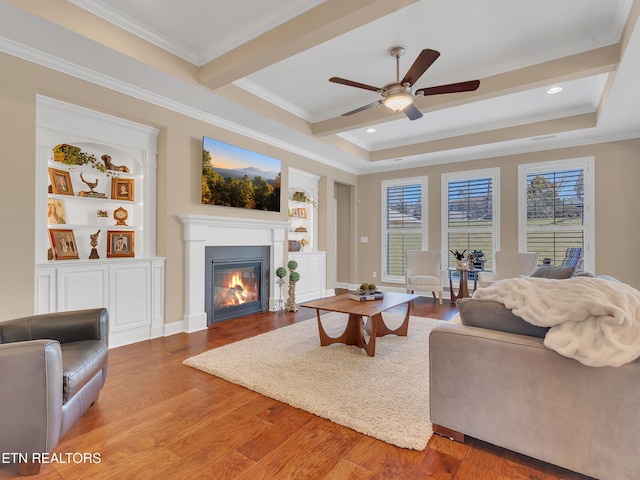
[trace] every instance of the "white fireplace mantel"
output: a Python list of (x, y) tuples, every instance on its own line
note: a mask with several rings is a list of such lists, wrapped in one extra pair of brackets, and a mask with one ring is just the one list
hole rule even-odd
[[(288, 221), (277, 221), (187, 214), (178, 216), (184, 225), (183, 234), (185, 245), (185, 298), (184, 327), (187, 332), (193, 332), (207, 328), (207, 319), (205, 309), (205, 247), (212, 246), (270, 246), (270, 271), (275, 272), (275, 268), (286, 265), (285, 248), (286, 232), (288, 228)], [(276, 288), (273, 274), (269, 286), (269, 309), (274, 310)]]

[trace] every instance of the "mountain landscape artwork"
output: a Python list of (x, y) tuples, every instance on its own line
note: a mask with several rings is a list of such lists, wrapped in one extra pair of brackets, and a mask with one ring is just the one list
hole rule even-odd
[(281, 161), (243, 148), (232, 145), (207, 137), (203, 137), (202, 168), (202, 203), (206, 204), (280, 212), (281, 171)]

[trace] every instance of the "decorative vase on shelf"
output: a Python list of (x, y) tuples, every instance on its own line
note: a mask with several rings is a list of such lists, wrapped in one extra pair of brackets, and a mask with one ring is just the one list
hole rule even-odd
[(458, 260), (460, 261), (457, 261), (457, 268), (460, 270), (466, 270), (468, 265), (467, 261), (462, 260)]

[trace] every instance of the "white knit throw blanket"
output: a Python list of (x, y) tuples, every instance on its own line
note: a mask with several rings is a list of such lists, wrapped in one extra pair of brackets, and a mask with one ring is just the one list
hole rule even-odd
[(640, 292), (629, 285), (598, 278), (579, 277), (561, 280), (529, 277), (502, 280), (475, 292), (472, 298), (494, 300), (503, 304), (515, 314), (533, 325), (551, 327), (544, 339), (545, 346), (567, 357), (575, 359), (588, 366), (619, 366), (632, 361), (640, 356)]

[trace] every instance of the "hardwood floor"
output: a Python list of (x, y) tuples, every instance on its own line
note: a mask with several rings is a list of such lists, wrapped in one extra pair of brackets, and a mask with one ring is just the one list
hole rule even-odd
[[(40, 480), (61, 479), (236, 479), (240, 480), (267, 479), (452, 479), (461, 480), (532, 479), (547, 480), (588, 478), (472, 439), (462, 444), (434, 435), (425, 450), (421, 452), (397, 448), (181, 364), (184, 359), (207, 350), (313, 317), (316, 311), (302, 308), (296, 313), (263, 313), (219, 323), (205, 331), (156, 339), (110, 350), (107, 381), (99, 399), (65, 436), (54, 451), (68, 463), (45, 464), (36, 478)], [(430, 299), (415, 300), (412, 314), (450, 320), (457, 311), (447, 300), (442, 307)], [(97, 454), (100, 463), (76, 463), (66, 454)], [(0, 479), (19, 477), (17, 465), (0, 464)]]

